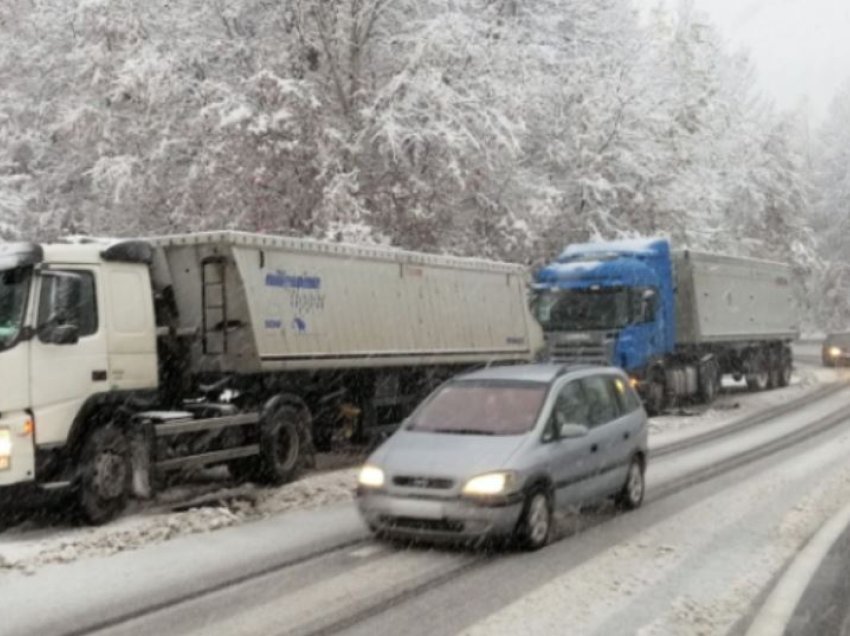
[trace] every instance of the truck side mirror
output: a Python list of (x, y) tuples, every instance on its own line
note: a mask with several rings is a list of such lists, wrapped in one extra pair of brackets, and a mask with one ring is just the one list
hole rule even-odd
[(74, 324), (65, 324), (61, 325), (49, 325), (44, 328), (40, 335), (40, 339), (47, 344), (64, 345), (71, 345), (76, 344), (79, 340), (79, 327)]
[(652, 322), (655, 318), (656, 292), (650, 289), (643, 292), (640, 307), (640, 322), (646, 323), (647, 322)]

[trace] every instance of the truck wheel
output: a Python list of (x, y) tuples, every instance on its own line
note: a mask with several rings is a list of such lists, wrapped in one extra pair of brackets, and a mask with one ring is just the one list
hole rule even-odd
[(774, 389), (780, 387), (780, 379), (782, 368), (782, 355), (781, 351), (772, 351), (767, 354), (768, 368), (768, 389)]
[(102, 524), (114, 518), (125, 508), (129, 491), (131, 476), (129, 446), (125, 435), (113, 425), (105, 425), (90, 433), (84, 443), (81, 454), (81, 464), (78, 487), (78, 502), (80, 514), (86, 522), (93, 524)]
[(768, 365), (767, 356), (763, 354), (757, 354), (750, 360), (748, 373), (746, 375), (746, 380), (747, 386), (750, 391), (763, 391), (767, 389), (770, 381), (770, 375)]
[(301, 437), (298, 430), (299, 410), (285, 404), (264, 418), (261, 424), (260, 437), (260, 462), (258, 477), (263, 483), (278, 485), (288, 482), (295, 478), (301, 466)]
[(664, 374), (660, 371), (656, 371), (651, 374), (645, 390), (644, 399), (646, 411), (651, 416), (656, 416), (662, 413), (666, 405), (666, 384), (664, 380)]
[(713, 360), (700, 367), (699, 374), (699, 396), (702, 403), (707, 404), (711, 404), (714, 400), (719, 390), (720, 380), (720, 375), (718, 365)]
[(781, 365), (779, 376), (779, 387), (785, 387), (789, 386), (791, 381), (793, 368), (791, 355), (787, 351), (782, 353), (780, 357)]

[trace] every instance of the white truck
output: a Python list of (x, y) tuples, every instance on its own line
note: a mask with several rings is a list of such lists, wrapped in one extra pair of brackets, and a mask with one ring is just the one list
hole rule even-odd
[(0, 469), (0, 491), (16, 487), (73, 488), (83, 517), (96, 524), (119, 513), (129, 496), (150, 497), (160, 474), (225, 463), (236, 477), (282, 484), (311, 462), (314, 449), (400, 419), (438, 382), (464, 367), (531, 361), (542, 347), (542, 332), (527, 308), (527, 270), (517, 265), (401, 251), (232, 232), (217, 232), (139, 240), (0, 245)]

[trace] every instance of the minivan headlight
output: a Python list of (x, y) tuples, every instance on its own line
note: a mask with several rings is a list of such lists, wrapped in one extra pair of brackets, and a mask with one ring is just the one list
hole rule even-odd
[(382, 469), (376, 466), (367, 464), (362, 467), (358, 475), (358, 482), (361, 486), (373, 488), (381, 488), (384, 484), (384, 473)]
[(512, 490), (515, 484), (516, 479), (514, 473), (508, 472), (494, 472), (477, 476), (467, 481), (463, 488), (463, 494), (467, 495), (480, 496), (499, 495), (504, 494)]

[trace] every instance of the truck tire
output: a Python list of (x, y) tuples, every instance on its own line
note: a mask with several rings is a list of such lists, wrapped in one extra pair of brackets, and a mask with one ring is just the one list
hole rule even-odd
[(131, 472), (129, 445), (126, 437), (115, 425), (107, 424), (96, 429), (88, 434), (83, 444), (80, 457), (80, 470), (78, 482), (78, 506), (81, 517), (87, 522), (93, 524), (102, 524), (112, 519), (122, 512), (126, 505), (131, 482)]
[(779, 377), (779, 387), (786, 387), (790, 385), (793, 369), (792, 357), (789, 350), (783, 350), (780, 357), (781, 363), (781, 367)]
[(713, 402), (716, 397), (720, 387), (720, 372), (718, 364), (715, 360), (710, 360), (699, 367), (699, 397), (702, 403), (709, 405)]
[(767, 354), (761, 352), (752, 354), (748, 364), (748, 371), (746, 375), (746, 381), (748, 389), (753, 392), (766, 390), (769, 386), (770, 376), (767, 358)]
[(781, 350), (771, 350), (766, 357), (768, 361), (768, 373), (769, 377), (768, 382), (768, 389), (774, 389), (780, 387), (782, 368), (782, 354)]
[(666, 406), (667, 399), (666, 392), (666, 384), (664, 374), (662, 370), (656, 369), (649, 374), (644, 396), (645, 409), (650, 416), (657, 416), (661, 414)]
[(293, 480), (297, 475), (302, 465), (301, 453), (302, 449), (301, 438), (299, 431), (300, 414), (298, 409), (289, 405), (281, 405), (264, 417), (260, 425), (260, 452), (257, 479), (263, 483), (274, 485), (279, 485)]

